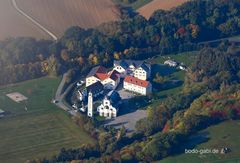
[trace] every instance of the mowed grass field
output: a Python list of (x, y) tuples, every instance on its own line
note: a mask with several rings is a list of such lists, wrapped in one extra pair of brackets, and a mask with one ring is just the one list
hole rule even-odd
[(195, 148), (198, 149), (220, 149), (224, 147), (227, 147), (231, 149), (231, 152), (226, 154), (202, 154), (204, 155), (196, 154), (183, 154), (176, 156), (167, 158), (161, 161), (158, 162), (161, 163), (192, 163), (194, 160), (194, 163), (213, 163), (211, 162), (218, 163), (239, 163), (240, 161), (240, 122), (239, 120), (237, 121), (229, 121), (213, 126), (210, 127), (204, 130), (199, 132), (199, 134), (204, 133), (208, 133), (208, 135), (210, 139), (206, 142), (196, 146)]
[(180, 63), (184, 63), (187, 66), (192, 66), (190, 65), (194, 62), (197, 52), (198, 51), (194, 51), (190, 52), (187, 52), (175, 54), (166, 55), (160, 56), (156, 56), (158, 57), (148, 60), (153, 64), (164, 64), (164, 60), (165, 61), (169, 59), (174, 60)]
[(52, 32), (56, 35), (60, 37), (64, 32), (68, 28), (72, 26), (79, 26), (83, 28), (89, 28), (97, 26), (105, 22), (117, 20), (119, 19), (119, 11), (115, 4), (110, 0), (17, 0), (18, 6), (26, 13), (31, 16), (41, 24)]
[[(60, 78), (42, 78), (34, 80), (21, 83), (13, 86), (9, 86), (4, 88), (0, 88), (0, 109), (1, 109), (7, 112), (7, 116), (1, 119), (0, 120), (0, 163), (9, 163), (24, 162), (29, 159), (45, 157), (50, 157), (59, 152), (62, 147), (69, 148), (76, 148), (85, 143), (94, 143), (93, 139), (72, 122), (69, 115), (51, 103), (51, 100), (56, 89), (60, 81)], [(12, 92), (19, 92), (29, 98), (27, 102), (17, 103), (14, 102), (4, 94)], [(25, 109), (25, 105), (28, 107), (27, 112)]]
[(185, 2), (190, 1), (188, 0), (154, 0), (149, 3), (138, 9), (137, 11), (146, 18), (149, 18), (152, 14), (155, 11), (159, 9), (165, 10), (169, 10), (182, 4)]
[(0, 40), (2, 40), (9, 37), (26, 36), (29, 36), (39, 38), (49, 38), (49, 36), (47, 35), (39, 29), (28, 20), (18, 13), (13, 7), (11, 0), (1, 0), (0, 3)]

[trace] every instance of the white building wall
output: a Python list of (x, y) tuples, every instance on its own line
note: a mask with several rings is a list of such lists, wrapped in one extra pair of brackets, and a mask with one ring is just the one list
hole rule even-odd
[(133, 72), (135, 71), (135, 66), (133, 65), (129, 65), (129, 68), (128, 69)]
[(124, 73), (126, 71), (123, 67), (119, 66), (114, 66), (114, 70), (118, 71), (120, 73)]
[(120, 66), (114, 66), (114, 69), (112, 70), (115, 70), (120, 73), (120, 77), (124, 78), (127, 74), (127, 70)]
[(116, 84), (115, 81), (111, 80), (113, 79), (108, 78), (106, 79), (102, 82), (102, 83), (106, 89), (114, 89)]
[(147, 80), (148, 76), (148, 73), (144, 70), (141, 68), (139, 68), (135, 70), (133, 74), (134, 74), (134, 78), (135, 77), (142, 80)]
[(109, 100), (105, 99), (104, 99), (102, 104), (97, 108), (97, 110), (99, 113), (99, 115), (107, 118), (113, 118), (117, 116), (117, 112), (116, 108), (114, 108), (111, 104)]
[(116, 88), (118, 85), (120, 81), (120, 78), (119, 78), (115, 81), (110, 78), (106, 78), (108, 79), (105, 79), (102, 83), (106, 89), (116, 89)]
[(91, 91), (88, 96), (88, 116), (91, 117), (93, 116), (93, 99)]
[(94, 76), (92, 76), (87, 78), (86, 79), (86, 87), (87, 87), (97, 82), (98, 81), (100, 80)]
[(142, 95), (146, 95), (147, 93), (147, 89), (144, 87), (143, 87), (136, 85), (126, 82), (124, 82), (124, 89), (137, 93), (138, 93)]

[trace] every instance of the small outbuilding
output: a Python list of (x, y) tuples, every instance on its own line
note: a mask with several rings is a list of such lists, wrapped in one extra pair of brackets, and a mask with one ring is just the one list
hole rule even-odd
[(175, 61), (171, 60), (166, 60), (164, 63), (164, 65), (167, 65), (171, 67), (175, 67), (179, 64)]

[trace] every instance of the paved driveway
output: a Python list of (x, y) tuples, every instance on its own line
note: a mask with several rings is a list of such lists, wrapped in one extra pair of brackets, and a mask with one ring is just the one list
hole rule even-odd
[(119, 90), (118, 92), (122, 100), (129, 99), (133, 98), (134, 96), (134, 94), (123, 89)]
[(135, 129), (135, 125), (137, 121), (147, 116), (147, 111), (145, 110), (135, 110), (137, 111), (133, 112), (123, 115), (119, 116), (114, 119), (108, 120), (106, 120), (105, 126), (111, 126), (117, 128), (121, 128), (123, 126), (126, 128), (128, 133), (130, 133), (134, 131)]

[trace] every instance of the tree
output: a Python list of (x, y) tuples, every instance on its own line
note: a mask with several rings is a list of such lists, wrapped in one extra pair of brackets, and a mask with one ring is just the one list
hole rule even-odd
[(116, 52), (114, 54), (114, 59), (119, 60), (120, 58), (120, 54)]
[(99, 63), (98, 59), (99, 58), (95, 55), (92, 60), (93, 64), (96, 65)]
[(162, 84), (167, 80), (162, 76), (161, 76), (159, 72), (154, 76), (156, 77), (152, 80), (156, 83)]
[(68, 54), (66, 49), (62, 49), (64, 50), (61, 50), (61, 58), (65, 61), (69, 61), (70, 57), (69, 58), (69, 54)]
[(143, 150), (145, 156), (148, 161), (160, 160), (161, 159), (171, 154), (177, 153), (176, 152), (180, 149), (176, 147), (180, 146), (179, 145), (183, 140), (183, 135), (174, 132), (170, 132), (168, 133), (160, 133), (156, 134), (150, 142), (146, 144), (146, 145)]
[(58, 65), (57, 65), (58, 63), (56, 57), (53, 55), (52, 55), (46, 60), (48, 61), (44, 62), (44, 67), (43, 71), (46, 71), (47, 72), (49, 76), (57, 76), (58, 72)]

